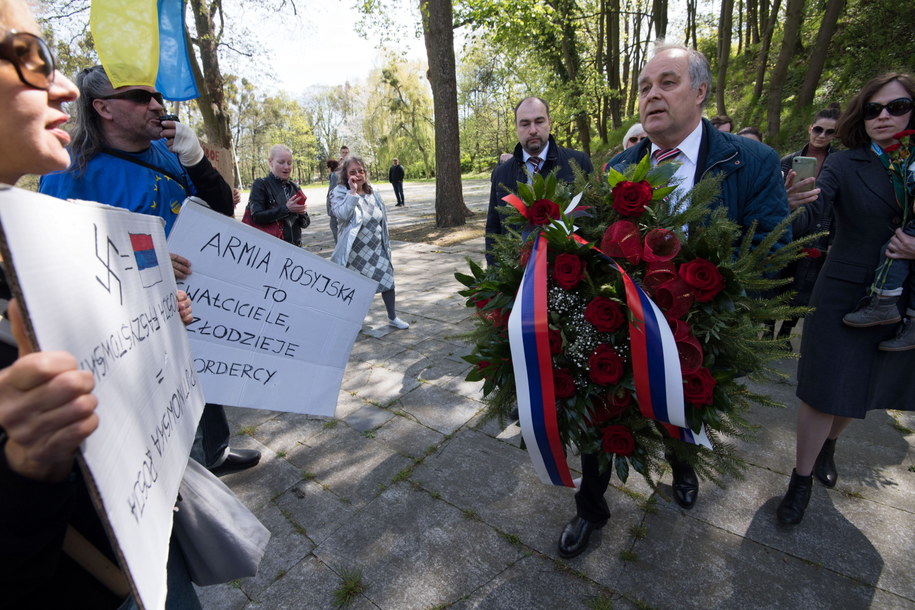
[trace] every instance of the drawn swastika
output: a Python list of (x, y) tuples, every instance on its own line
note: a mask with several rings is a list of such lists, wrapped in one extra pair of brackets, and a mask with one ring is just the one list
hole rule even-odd
[[(97, 225), (94, 224), (95, 238), (95, 256), (105, 269), (104, 279), (96, 274), (96, 278), (100, 285), (110, 294), (112, 294), (113, 283), (116, 283), (117, 293), (120, 304), (123, 305), (123, 296), (121, 282), (117, 272), (118, 267), (112, 265), (117, 262), (117, 258), (130, 258), (127, 254), (121, 255), (115, 243), (111, 241), (110, 237), (105, 236), (104, 241), (100, 242), (99, 230)], [(114, 259), (112, 259), (112, 250), (114, 254)], [(102, 254), (99, 250), (103, 250)]]

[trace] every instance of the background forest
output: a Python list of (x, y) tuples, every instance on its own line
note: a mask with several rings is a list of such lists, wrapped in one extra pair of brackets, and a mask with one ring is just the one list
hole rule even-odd
[[(448, 158), (459, 144), (450, 127), (453, 109), (441, 104), (456, 97), (461, 173), (489, 172), (500, 153), (510, 151), (515, 143), (511, 108), (523, 95), (536, 94), (550, 101), (555, 135), (561, 144), (587, 151), (600, 161), (618, 147), (623, 133), (637, 118), (635, 79), (653, 40), (663, 38), (697, 47), (710, 59), (716, 79), (707, 113), (731, 115), (738, 127), (759, 126), (768, 143), (782, 153), (797, 149), (806, 139), (804, 128), (816, 110), (833, 102), (844, 104), (865, 81), (884, 70), (912, 70), (915, 59), (915, 3), (895, 0), (547, 0), (537, 3), (497, 0), (365, 0), (357, 3), (363, 17), (358, 27), (383, 39), (383, 61), (366, 63), (367, 78), (330, 87), (314, 87), (294, 95), (279, 93), (259, 37), (255, 24), (279, 19), (309, 21), (309, 4), (285, 0), (187, 0), (187, 21), (197, 60), (198, 80), (206, 92), (200, 100), (178, 105), (178, 113), (212, 144), (227, 146), (235, 152), (238, 182), (244, 186), (266, 173), (267, 149), (277, 141), (291, 146), (297, 163), (295, 179), (304, 183), (327, 179), (323, 163), (345, 143), (369, 161), (374, 176), (385, 176), (392, 157), (400, 158), (409, 179), (430, 178), (437, 174), (436, 124), (445, 143), (439, 141), (438, 159)], [(56, 48), (64, 74), (72, 75), (97, 61), (88, 28), (89, 0), (47, 0), (38, 14)], [(415, 36), (424, 38), (433, 72), (418, 60), (404, 59), (389, 16), (409, 13), (416, 22)], [(455, 35), (455, 91), (447, 83), (448, 56), (434, 57)], [(313, 62), (329, 61), (329, 57), (302, 57), (303, 71)]]

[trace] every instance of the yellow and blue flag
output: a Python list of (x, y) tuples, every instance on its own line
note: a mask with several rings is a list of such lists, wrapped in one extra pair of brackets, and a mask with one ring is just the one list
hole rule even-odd
[(115, 88), (126, 86), (154, 86), (167, 100), (182, 101), (197, 98), (199, 94), (191, 69), (184, 23), (184, 0), (91, 0), (90, 26), (101, 63)]

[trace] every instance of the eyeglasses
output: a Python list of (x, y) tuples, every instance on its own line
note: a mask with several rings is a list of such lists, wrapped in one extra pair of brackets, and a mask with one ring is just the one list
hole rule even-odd
[(164, 100), (162, 94), (158, 92), (153, 92), (143, 89), (130, 89), (122, 92), (115, 93), (111, 95), (98, 98), (104, 100), (116, 99), (129, 101), (135, 103), (143, 105), (148, 105), (152, 99), (155, 99), (159, 105), (164, 107)]
[(30, 87), (41, 90), (49, 90), (53, 83), (56, 70), (56, 66), (54, 57), (46, 42), (41, 38), (33, 34), (9, 30), (0, 44), (0, 57), (11, 62), (14, 66), (21, 82)]
[(901, 116), (911, 111), (913, 107), (913, 100), (910, 98), (898, 98), (889, 102), (885, 105), (874, 102), (869, 102), (864, 105), (863, 110), (863, 116), (864, 120), (872, 120), (880, 116), (884, 108), (893, 116)]
[(819, 136), (825, 134), (826, 137), (831, 137), (836, 133), (836, 129), (825, 129), (820, 126), (814, 126), (810, 129), (815, 135)]

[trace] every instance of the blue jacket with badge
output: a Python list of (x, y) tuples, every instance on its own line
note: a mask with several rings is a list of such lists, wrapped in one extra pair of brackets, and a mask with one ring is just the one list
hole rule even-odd
[[(780, 160), (774, 149), (757, 141), (716, 130), (707, 119), (702, 119), (703, 133), (695, 179), (696, 184), (704, 177), (720, 173), (724, 175), (720, 193), (712, 207), (727, 206), (728, 217), (745, 229), (757, 220), (754, 243), (759, 243), (781, 221), (790, 213), (780, 167)], [(646, 139), (637, 145), (633, 146), (612, 158), (608, 164), (621, 172), (627, 166), (637, 163), (651, 150), (651, 142)], [(792, 240), (790, 229), (779, 240), (779, 244), (786, 245)]]

